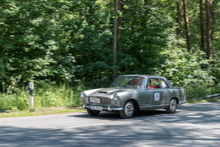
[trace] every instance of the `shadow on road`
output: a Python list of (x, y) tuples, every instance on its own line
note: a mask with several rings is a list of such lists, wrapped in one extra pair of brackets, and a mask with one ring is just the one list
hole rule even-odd
[[(220, 123), (219, 117), (220, 107), (219, 108), (220, 103), (219, 102), (215, 103), (208, 103), (194, 104), (190, 104), (179, 106), (175, 114), (168, 114), (164, 109), (160, 109), (152, 111), (146, 111), (136, 112), (131, 120), (141, 120), (150, 118), (154, 117), (159, 118), (163, 116), (164, 120), (163, 121), (167, 123), (177, 122), (187, 122), (197, 124), (205, 124), (209, 122), (216, 123)], [(118, 121), (122, 120), (118, 112), (113, 113), (111, 112), (103, 112), (96, 116), (90, 116), (86, 113), (77, 115), (70, 115), (67, 117), (71, 117), (84, 118), (86, 122), (86, 118), (100, 120), (105, 120)]]
[[(97, 116), (89, 116), (87, 113), (78, 115), (70, 115), (67, 117), (75, 117), (82, 118), (97, 119), (113, 120), (116, 120), (121, 119), (120, 114), (119, 116), (119, 112), (102, 112)], [(133, 118), (137, 119), (141, 117), (155, 116), (160, 115), (169, 114), (164, 110), (153, 110), (155, 111), (151, 110), (153, 111), (145, 111), (135, 112), (135, 113), (132, 119), (135, 119)], [(175, 113), (179, 113), (178, 111)]]
[[(127, 146), (179, 146), (183, 147), (188, 146), (197, 146), (202, 147), (213, 146), (220, 147), (220, 138), (219, 140), (220, 132), (220, 116), (219, 118), (220, 110), (220, 103), (209, 103), (205, 104), (193, 104), (181, 106), (175, 114), (168, 114), (163, 110), (139, 112), (135, 114), (134, 118), (126, 120), (120, 118), (119, 113), (103, 113), (95, 117), (91, 117), (86, 114), (67, 115), (75, 120), (79, 120), (73, 118), (83, 118), (79, 121), (88, 121), (92, 119), (96, 119), (97, 123), (102, 122), (98, 120), (110, 120), (114, 123), (109, 123), (105, 125), (89, 126), (76, 128), (69, 126), (66, 128), (61, 129), (37, 128), (21, 128), (8, 126), (0, 127), (0, 146), (8, 146), (12, 147), (14, 146), (18, 147), (25, 146), (31, 147), (36, 146), (44, 146), (69, 147), (67, 146), (76, 147), (83, 147), (114, 146), (118, 146), (122, 147)], [(106, 123), (110, 121), (102, 121)]]
[[(165, 118), (160, 118), (160, 116), (166, 112), (162, 111), (155, 111), (153, 112), (142, 112), (134, 117), (131, 122), (123, 124), (123, 122), (119, 117), (117, 113), (107, 114), (103, 114), (92, 119), (112, 119), (114, 123), (111, 125), (90, 126), (77, 128), (68, 128), (68, 130), (62, 129), (44, 129), (30, 128), (4, 127), (0, 127), (0, 146), (11, 146), (9, 147), (17, 146), (15, 147), (28, 146), (32, 147), (37, 146), (62, 146), (69, 147), (67, 146), (76, 147), (81, 147), (116, 146), (182, 146), (184, 147), (188, 145), (191, 146), (220, 146), (220, 142), (219, 137), (220, 133), (220, 128), (216, 126), (214, 133), (213, 131), (212, 122), (206, 122), (206, 119), (202, 121), (207, 124), (203, 126), (189, 122), (196, 118), (190, 118), (186, 120), (184, 117), (173, 115), (165, 115)], [(150, 116), (154, 116), (159, 115), (156, 119), (136, 119), (139, 118), (147, 118)], [(81, 115), (77, 117), (85, 118), (84, 121), (86, 121), (88, 116), (86, 115)], [(121, 120), (119, 125), (115, 120)]]

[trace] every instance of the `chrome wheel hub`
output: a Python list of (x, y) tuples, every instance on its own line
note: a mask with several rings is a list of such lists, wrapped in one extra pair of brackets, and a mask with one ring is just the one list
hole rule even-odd
[(131, 102), (127, 102), (129, 103), (126, 103), (125, 108), (125, 112), (127, 116), (131, 116), (133, 114), (134, 108), (132, 103)]
[(172, 99), (170, 103), (170, 108), (174, 113), (175, 109), (176, 111), (177, 103), (175, 99)]

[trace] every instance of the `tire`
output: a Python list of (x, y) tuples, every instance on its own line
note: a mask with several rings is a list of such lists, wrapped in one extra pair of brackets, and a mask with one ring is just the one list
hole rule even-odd
[(170, 114), (171, 113), (175, 113), (175, 112), (177, 108), (177, 99), (173, 98), (170, 100), (170, 102), (168, 108), (166, 108), (166, 111)]
[(88, 114), (91, 116), (97, 116), (100, 112), (101, 111), (87, 109)]
[(134, 115), (135, 109), (134, 102), (132, 101), (127, 101), (124, 106), (124, 110), (119, 111), (119, 113), (121, 117), (121, 118), (126, 119), (130, 118)]

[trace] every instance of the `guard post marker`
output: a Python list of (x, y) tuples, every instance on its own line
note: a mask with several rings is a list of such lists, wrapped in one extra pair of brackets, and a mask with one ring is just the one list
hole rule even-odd
[(29, 102), (30, 108), (34, 108), (34, 95), (33, 97), (34, 83), (33, 82), (29, 82), (28, 86), (29, 94)]

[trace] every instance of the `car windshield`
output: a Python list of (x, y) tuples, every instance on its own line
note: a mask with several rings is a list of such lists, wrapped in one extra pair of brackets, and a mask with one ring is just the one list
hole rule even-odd
[(144, 87), (146, 79), (144, 77), (134, 76), (119, 76), (111, 85), (111, 87), (121, 87), (136, 88), (144, 88), (145, 86)]

